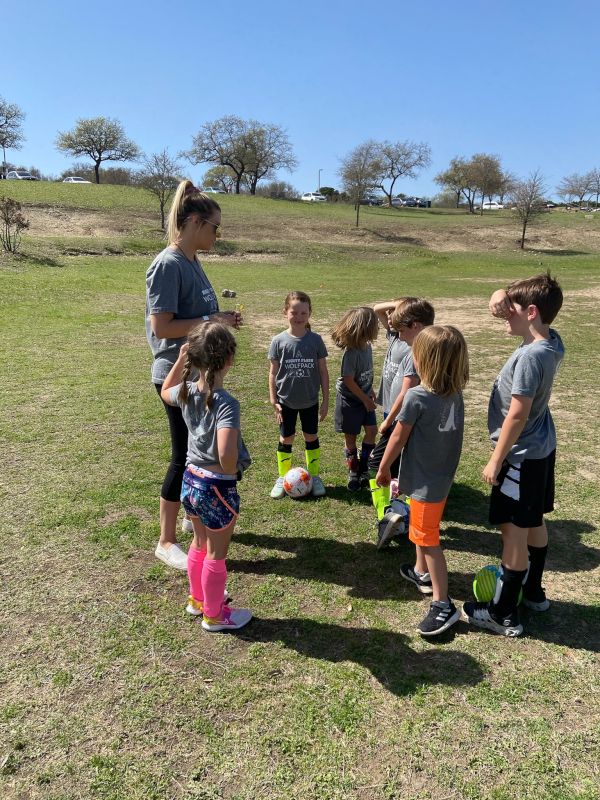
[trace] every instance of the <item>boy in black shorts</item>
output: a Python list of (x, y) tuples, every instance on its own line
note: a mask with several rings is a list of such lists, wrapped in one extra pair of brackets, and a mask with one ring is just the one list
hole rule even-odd
[(490, 522), (500, 527), (503, 541), (502, 567), (494, 599), (489, 603), (467, 602), (462, 609), (470, 623), (507, 636), (519, 636), (523, 631), (518, 612), (519, 593), (523, 588), (523, 606), (536, 611), (546, 611), (550, 605), (541, 584), (549, 539), (543, 515), (553, 510), (556, 433), (548, 405), (554, 377), (564, 355), (564, 346), (558, 333), (549, 327), (562, 306), (563, 296), (559, 283), (548, 274), (514, 282), (507, 289), (495, 292), (489, 303), (493, 316), (504, 318), (509, 335), (522, 336), (523, 342), (509, 358), (495, 381), (488, 407), (488, 428), (495, 451), (483, 471), (483, 480), (492, 486), (490, 505)]

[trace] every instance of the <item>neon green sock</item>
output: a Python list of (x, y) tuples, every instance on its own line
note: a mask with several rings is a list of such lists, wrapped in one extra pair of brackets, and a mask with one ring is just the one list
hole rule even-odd
[(390, 504), (390, 491), (389, 487), (379, 487), (374, 478), (370, 478), (369, 483), (371, 491), (373, 504), (377, 513), (378, 521), (383, 518), (386, 509)]
[(308, 473), (312, 476), (318, 476), (320, 469), (320, 447), (308, 450), (307, 448), (305, 451), (305, 455)]
[(292, 457), (292, 452), (282, 452), (278, 450), (277, 453), (278, 473), (279, 477), (283, 477), (288, 472), (291, 467)]

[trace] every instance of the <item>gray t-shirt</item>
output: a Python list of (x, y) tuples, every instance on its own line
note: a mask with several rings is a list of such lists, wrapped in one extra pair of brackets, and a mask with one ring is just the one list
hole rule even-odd
[[(411, 356), (410, 362), (412, 363), (411, 348), (407, 343), (401, 340), (395, 331), (388, 331), (386, 337), (388, 340), (388, 349), (384, 361), (380, 385), (377, 396), (377, 403), (382, 406), (384, 413), (388, 414), (400, 390), (404, 376), (404, 369), (398, 385), (397, 377), (400, 369), (405, 364), (407, 356)], [(393, 387), (398, 386), (394, 394)]]
[(341, 368), (341, 376), (337, 381), (336, 386), (337, 392), (346, 398), (357, 402), (361, 402), (357, 396), (344, 384), (343, 378), (349, 376), (353, 377), (360, 388), (368, 395), (372, 389), (374, 374), (373, 365), (372, 348), (369, 343), (365, 349), (348, 349), (344, 351)]
[(167, 247), (157, 255), (146, 273), (146, 335), (154, 357), (152, 368), (152, 382), (158, 384), (163, 382), (176, 360), (182, 344), (186, 341), (186, 337), (171, 339), (158, 339), (153, 333), (150, 318), (152, 314), (165, 313), (173, 313), (175, 319), (192, 319), (216, 313), (219, 309), (216, 295), (198, 260), (191, 261), (178, 249)]
[(464, 404), (461, 392), (446, 397), (437, 395), (420, 386), (410, 388), (404, 399), (398, 420), (413, 426), (407, 443), (402, 453), (399, 475), (399, 490), (417, 500), (435, 503), (443, 500), (448, 496), (460, 458), (464, 427)]
[(280, 362), (276, 377), (277, 398), (284, 405), (293, 409), (302, 409), (311, 407), (318, 403), (321, 383), (318, 365), (319, 359), (326, 358), (328, 353), (321, 336), (309, 330), (301, 337), (296, 337), (284, 331), (273, 338), (268, 353), (268, 359)]
[(211, 464), (219, 464), (217, 433), (219, 429), (231, 428), (239, 430), (237, 470), (243, 472), (252, 462), (240, 432), (240, 403), (224, 389), (218, 389), (213, 392), (213, 406), (207, 410), (205, 403), (205, 393), (199, 392), (197, 383), (188, 382), (189, 397), (187, 403), (178, 401), (179, 384), (170, 390), (170, 400), (180, 407), (189, 432), (186, 465), (209, 468)]
[(414, 365), (412, 348), (408, 346), (408, 352), (403, 355), (399, 365), (391, 387), (390, 394), (391, 400), (390, 407), (399, 395), (405, 378), (417, 375)]
[(488, 405), (488, 428), (493, 444), (497, 443), (502, 425), (509, 409), (513, 395), (533, 398), (530, 414), (523, 430), (509, 454), (512, 463), (519, 463), (525, 459), (537, 459), (544, 458), (556, 448), (556, 434), (554, 424), (548, 406), (555, 374), (564, 356), (564, 346), (557, 331), (550, 328), (550, 339), (523, 344), (514, 351), (501, 370), (494, 384)]

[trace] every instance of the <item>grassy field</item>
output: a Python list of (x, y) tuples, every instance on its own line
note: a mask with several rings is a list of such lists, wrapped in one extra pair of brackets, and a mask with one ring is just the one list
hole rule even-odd
[[(158, 493), (169, 451), (163, 413), (149, 378), (150, 357), (143, 331), (144, 275), (151, 255), (162, 246), (151, 201), (138, 191), (113, 187), (9, 184), (36, 221), (19, 257), (1, 257), (4, 467), (0, 499), (4, 519), (0, 621), (0, 796), (5, 800), (247, 800), (254, 798), (312, 800), (596, 800), (600, 782), (600, 578), (598, 384), (599, 221), (565, 213), (548, 215), (539, 248), (498, 247), (498, 231), (515, 226), (508, 214), (484, 217), (485, 237), (474, 238), (480, 222), (466, 215), (365, 209), (360, 231), (353, 229), (353, 210), (228, 197), (223, 200), (224, 243), (204, 264), (216, 290), (236, 289), (247, 318), (229, 388), (242, 402), (244, 435), (255, 462), (240, 486), (243, 508), (229, 561), (229, 587), (237, 604), (251, 606), (257, 618), (239, 635), (207, 636), (184, 612), (187, 579), (156, 562)], [(341, 437), (333, 432), (332, 414), (320, 428), (327, 497), (318, 502), (269, 501), (278, 435), (268, 404), (266, 351), (271, 336), (282, 329), (281, 306), (286, 291), (300, 287), (313, 296), (313, 328), (324, 336), (347, 307), (412, 292), (432, 299), (439, 321), (460, 326), (469, 343), (472, 379), (466, 391), (467, 423), (465, 449), (442, 527), (453, 598), (470, 599), (473, 572), (499, 558), (499, 538), (486, 522), (487, 492), (479, 476), (488, 454), (485, 414), (491, 382), (514, 344), (485, 310), (492, 289), (548, 267), (560, 277), (567, 298), (557, 322), (568, 352), (551, 403), (559, 435), (557, 508), (549, 519), (551, 546), (545, 584), (553, 605), (547, 615), (524, 614), (527, 637), (509, 642), (459, 624), (439, 641), (423, 641), (414, 630), (427, 605), (398, 575), (399, 565), (413, 558), (409, 542), (378, 554), (369, 495), (349, 496), (345, 487)], [(341, 354), (330, 345), (330, 373), (335, 378)], [(379, 340), (375, 365), (380, 368), (385, 345)]]

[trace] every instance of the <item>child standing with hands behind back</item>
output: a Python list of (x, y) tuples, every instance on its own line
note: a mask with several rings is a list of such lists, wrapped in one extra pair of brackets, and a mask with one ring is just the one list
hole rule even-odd
[[(368, 485), (368, 474), (367, 463), (374, 446), (377, 430), (375, 410), (376, 406), (376, 396), (373, 390), (373, 381), (374, 375), (371, 342), (376, 340), (378, 333), (378, 319), (374, 310), (367, 306), (350, 309), (333, 329), (331, 335), (335, 344), (344, 350), (341, 368), (341, 375), (336, 385), (335, 431), (345, 435), (345, 455), (348, 467), (348, 479), (347, 486), (350, 491), (358, 491), (362, 485)], [(357, 447), (357, 438), (363, 427), (365, 431), (359, 458)]]
[(433, 636), (442, 633), (458, 621), (461, 614), (448, 595), (448, 578), (446, 560), (440, 544), (440, 522), (461, 454), (464, 424), (464, 407), (462, 393), (469, 376), (467, 345), (462, 334), (453, 326), (428, 326), (419, 333), (413, 344), (413, 360), (422, 383), (408, 390), (375, 479), (380, 486), (388, 486), (391, 479), (390, 465), (402, 453), (398, 480), (400, 492), (410, 496), (409, 538), (416, 546), (416, 566), (403, 565), (400, 570), (402, 577), (414, 584), (421, 593), (433, 596), (430, 611), (416, 629), (424, 636)]
[[(329, 377), (326, 361), (328, 353), (322, 338), (311, 330), (309, 321), (312, 310), (310, 297), (302, 291), (292, 291), (286, 296), (283, 313), (288, 323), (288, 329), (272, 339), (268, 355), (271, 363), (269, 377), (270, 401), (274, 408), (280, 431), (280, 437), (277, 451), (278, 477), (270, 493), (272, 499), (281, 499), (286, 495), (282, 480), (291, 467), (293, 442), (295, 437), (297, 418), (299, 414), (304, 439), (307, 469), (312, 477), (312, 495), (319, 498), (327, 493), (320, 475), (320, 449), (318, 437), (318, 425), (327, 417), (329, 400)], [(319, 407), (319, 395), (322, 391), (322, 401)]]

